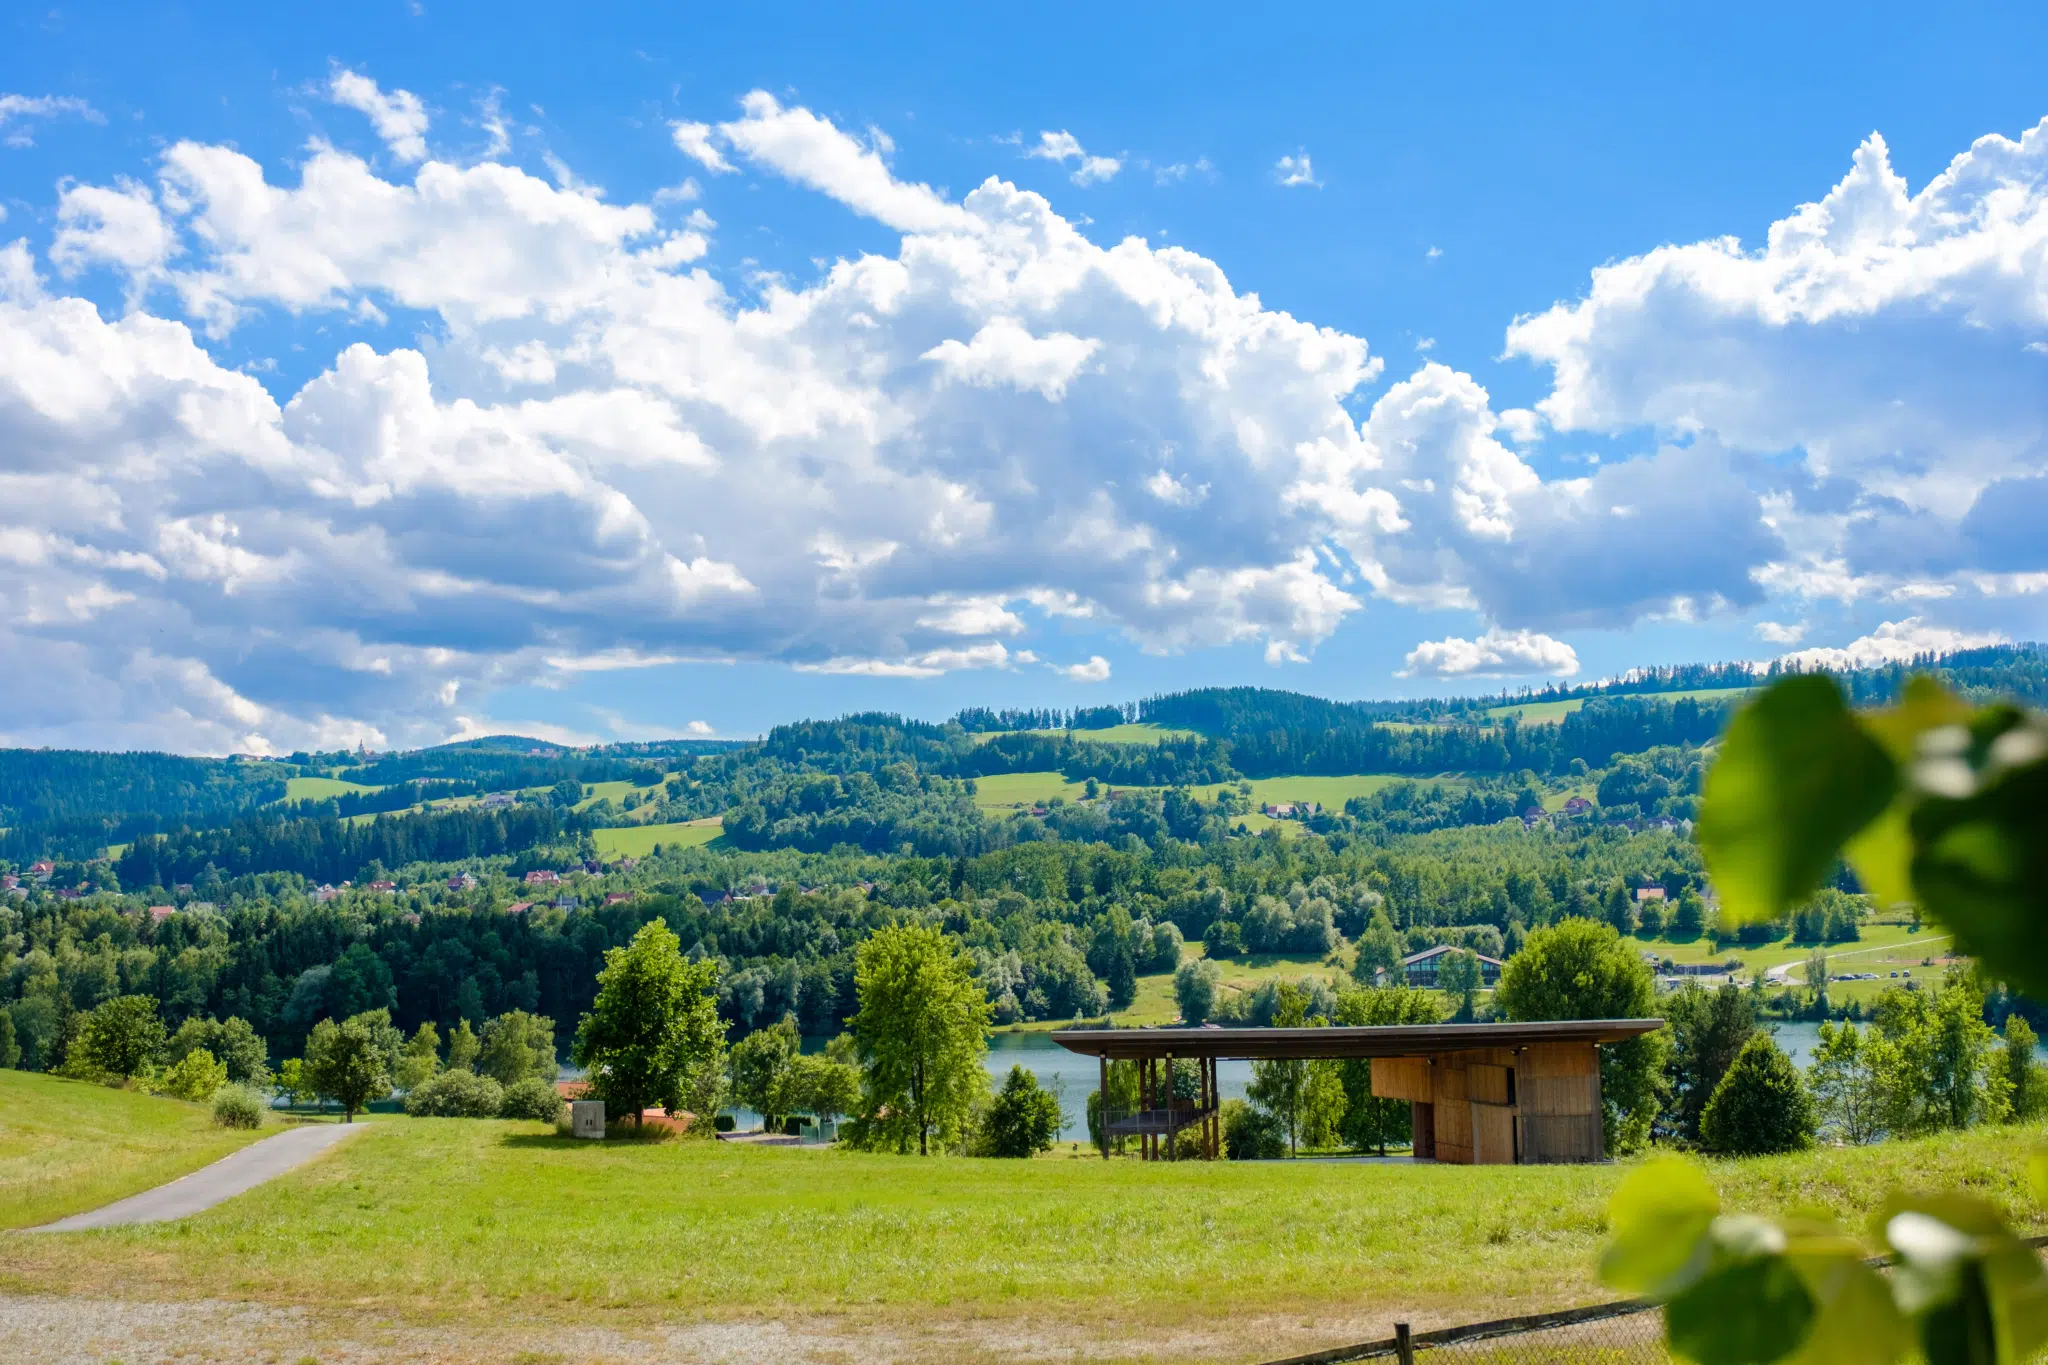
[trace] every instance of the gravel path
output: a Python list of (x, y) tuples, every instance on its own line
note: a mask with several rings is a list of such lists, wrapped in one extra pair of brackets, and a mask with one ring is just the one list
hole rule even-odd
[(255, 1143), (179, 1179), (137, 1195), (31, 1230), (41, 1232), (56, 1232), (170, 1221), (196, 1214), (289, 1171), (360, 1129), (359, 1125), (321, 1124), (295, 1127)]

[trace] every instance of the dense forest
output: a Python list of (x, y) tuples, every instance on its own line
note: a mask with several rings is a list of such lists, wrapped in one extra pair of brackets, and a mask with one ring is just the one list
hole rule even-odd
[[(690, 954), (720, 962), (720, 1010), (736, 1036), (793, 1013), (806, 1033), (835, 1032), (852, 1006), (852, 951), (876, 926), (908, 919), (942, 926), (969, 950), (1001, 1020), (1092, 1017), (1128, 1002), (1135, 972), (1162, 969), (1190, 941), (1216, 952), (1284, 952), (1341, 967), (1367, 939), (1406, 951), (1445, 942), (1511, 955), (1531, 930), (1573, 916), (1632, 926), (1636, 888), (1654, 886), (1707, 932), (1709, 896), (1689, 830), (1726, 701), (1599, 691), (1551, 723), (1480, 723), (1483, 706), (1418, 702), (1435, 720), (1388, 721), (1385, 710), (1262, 689), (1217, 689), (1081, 711), (974, 712), (941, 724), (873, 714), (779, 726), (758, 743), (682, 741), (578, 751), (512, 738), (393, 755), (323, 754), (232, 761), (145, 754), (0, 753), (0, 795), (9, 829), (0, 852), (0, 1009), (24, 1065), (53, 1065), (78, 1014), (125, 992), (155, 996), (172, 1026), (189, 1017), (246, 1018), (279, 1057), (294, 1054), (315, 1021), (386, 1007), (406, 1029), (531, 1009), (567, 1031), (588, 1004), (600, 958), (652, 918), (667, 922)], [(1285, 825), (1257, 819), (1250, 779), (1279, 774), (1411, 774)], [(2042, 653), (2019, 646), (1927, 662), (1961, 688), (2033, 696), (2044, 686)], [(604, 864), (596, 840), (608, 827), (723, 817), (718, 841)], [(1011, 773), (1064, 774), (1071, 798), (984, 809), (978, 784)], [(1819, 940), (1854, 930), (1838, 899), (1773, 931)], [(1843, 677), (1859, 698), (1887, 696), (1907, 670), (1884, 667)], [(1682, 691), (1729, 684), (1725, 669), (1657, 674)], [(1110, 743), (1100, 732), (1137, 721), (1178, 733)], [(302, 796), (283, 800), (295, 777), (341, 777)], [(1249, 996), (1235, 1006), (1251, 1021), (1271, 1005)]]

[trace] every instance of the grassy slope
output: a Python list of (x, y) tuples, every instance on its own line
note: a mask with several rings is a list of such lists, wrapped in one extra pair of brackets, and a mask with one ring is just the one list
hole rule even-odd
[[(700, 1315), (847, 1313), (904, 1325), (1044, 1312), (1126, 1333), (1148, 1323), (1221, 1326), (1241, 1312), (1321, 1313), (1396, 1307), (1468, 1317), (1609, 1298), (1592, 1277), (1606, 1199), (1624, 1167), (1473, 1168), (1289, 1162), (1241, 1164), (929, 1159), (698, 1143), (571, 1143), (533, 1124), (396, 1119), (254, 1192), (182, 1224), (0, 1242), (0, 1285), (17, 1292), (114, 1293), (129, 1297), (227, 1297), (309, 1305), (336, 1302), (442, 1321), (633, 1324)], [(2023, 1171), (2033, 1135), (2006, 1129), (1898, 1144), (1715, 1165), (1712, 1174), (1733, 1207), (1826, 1208), (1858, 1226), (1891, 1184), (1968, 1185), (2024, 1222), (2035, 1218)]]
[(0, 1070), (0, 1228), (33, 1226), (112, 1202), (194, 1171), (262, 1135), (214, 1127), (206, 1107), (97, 1085), (11, 1070)]
[[(1568, 700), (1506, 705), (1488, 709), (1486, 715), (1497, 720), (1514, 715), (1522, 724), (1552, 724), (1584, 705), (1584, 697)], [(1722, 688), (1718, 689), (1696, 689), (1640, 695), (1667, 702), (1685, 699), (1716, 701), (1742, 696), (1755, 689), (1743, 688)]]
[(333, 799), (345, 794), (377, 792), (383, 789), (379, 786), (367, 785), (329, 777), (295, 777), (287, 780), (287, 791), (283, 800), (289, 801)]
[(644, 857), (651, 854), (657, 842), (665, 848), (696, 846), (712, 843), (722, 835), (721, 816), (695, 821), (640, 825), (594, 830), (592, 836), (601, 855), (607, 857)]
[[(1259, 779), (1252, 782), (1254, 804), (1314, 801), (1339, 810), (1350, 797), (1372, 794), (1396, 783), (1409, 780), (1440, 781), (1455, 785), (1465, 780), (1455, 774), (1417, 779), (1403, 774), (1363, 774), (1343, 776), (1300, 776)], [(1062, 797), (1072, 801), (1081, 799), (1085, 784), (1066, 781), (1058, 772), (1028, 772), (977, 778), (976, 804), (983, 809), (1011, 807)], [(1237, 785), (1230, 783), (1189, 788), (1205, 800), (1213, 800), (1217, 790)]]

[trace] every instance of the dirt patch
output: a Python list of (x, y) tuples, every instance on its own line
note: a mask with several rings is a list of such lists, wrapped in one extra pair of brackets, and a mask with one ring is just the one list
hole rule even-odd
[(1084, 1322), (1027, 1318), (963, 1318), (911, 1323), (827, 1315), (670, 1324), (639, 1328), (510, 1323), (487, 1328), (409, 1322), (372, 1314), (215, 1300), (168, 1303), (103, 1298), (0, 1294), (0, 1359), (29, 1362), (91, 1362), (95, 1365), (408, 1365), (755, 1365), (763, 1360), (811, 1365), (916, 1365), (1031, 1362), (1251, 1361), (1386, 1335), (1392, 1319), (1305, 1320), (1267, 1316), (1181, 1326), (1155, 1322)]

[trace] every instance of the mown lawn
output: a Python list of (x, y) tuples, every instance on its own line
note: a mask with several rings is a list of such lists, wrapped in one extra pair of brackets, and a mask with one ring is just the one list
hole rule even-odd
[[(1517, 1311), (1607, 1298), (1592, 1274), (1606, 1199), (1625, 1167), (1472, 1168), (1301, 1162), (1236, 1164), (922, 1159), (694, 1142), (575, 1144), (535, 1124), (393, 1119), (255, 1192), (179, 1224), (0, 1241), (0, 1286), (19, 1292), (251, 1299), (290, 1304), (340, 1303), (415, 1319), (640, 1323), (686, 1316), (855, 1313), (897, 1321), (1051, 1313), (1078, 1322), (1222, 1324), (1234, 1313), (1350, 1313), (1366, 1307), (1453, 1313)], [(2001, 1129), (1907, 1143), (1714, 1165), (1712, 1174), (1733, 1207), (1820, 1207), (1860, 1224), (1894, 1182), (1963, 1185), (2033, 1222), (2023, 1168), (2035, 1134)]]
[(214, 1127), (208, 1107), (98, 1085), (12, 1070), (0, 1070), (0, 1229), (33, 1226), (109, 1203), (191, 1172), (263, 1135)]

